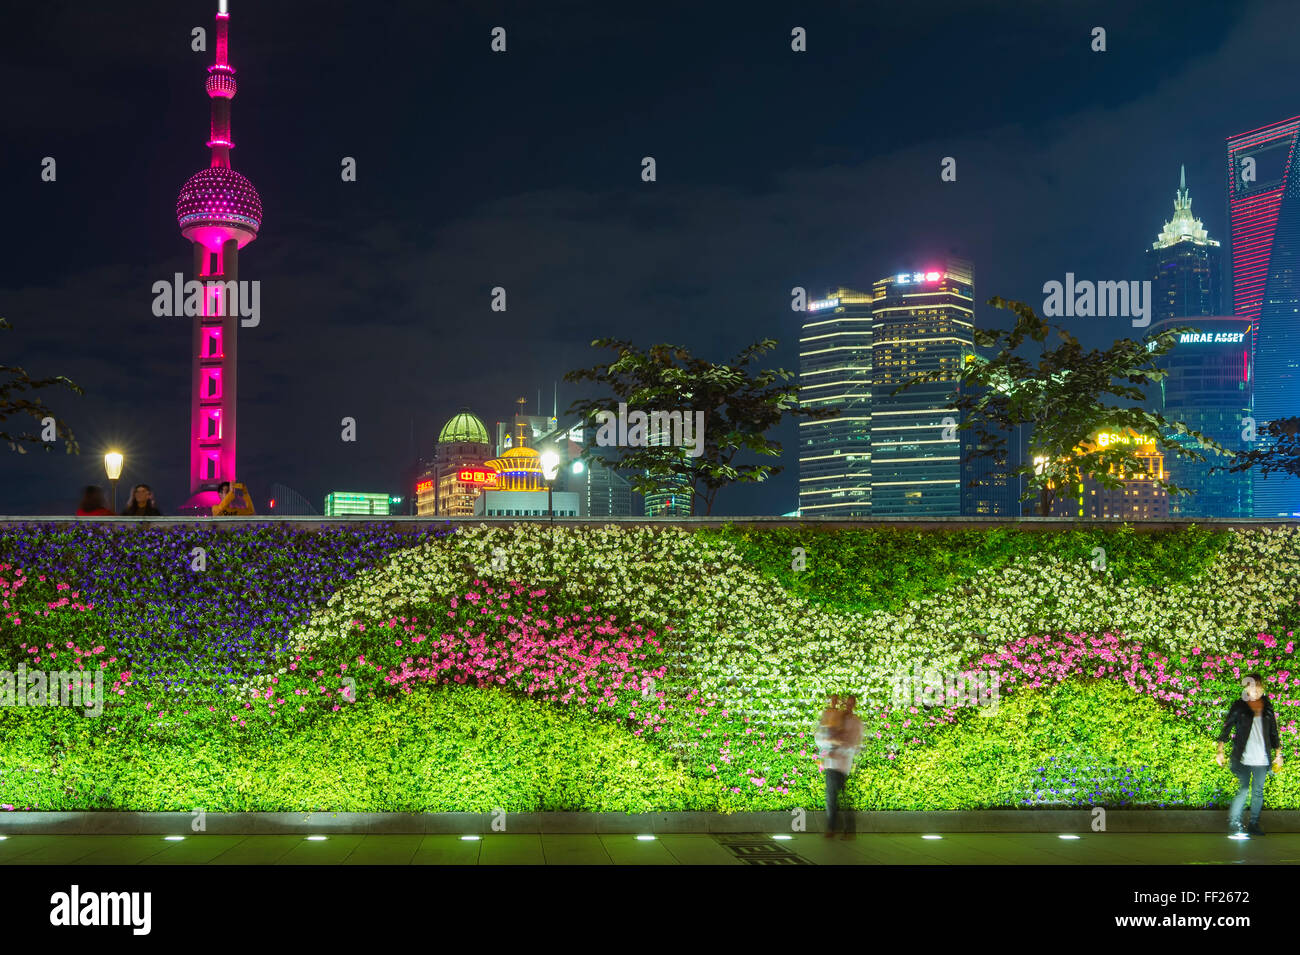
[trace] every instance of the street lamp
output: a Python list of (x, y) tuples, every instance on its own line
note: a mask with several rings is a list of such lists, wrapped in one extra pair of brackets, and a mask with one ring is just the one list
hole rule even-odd
[(116, 484), (121, 475), (123, 463), (123, 454), (116, 452), (107, 452), (104, 458), (106, 473), (112, 487), (113, 511), (116, 515)]
[(554, 519), (553, 506), (553, 482), (558, 475), (559, 455), (553, 450), (548, 450), (542, 453), (540, 460), (548, 492), (548, 512), (552, 524)]

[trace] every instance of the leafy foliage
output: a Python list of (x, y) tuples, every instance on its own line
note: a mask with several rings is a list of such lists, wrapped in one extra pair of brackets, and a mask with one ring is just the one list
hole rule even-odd
[[(27, 431), (11, 431), (6, 423), (10, 418), (28, 416), (39, 423), (48, 416), (54, 418), (58, 435), (64, 439), (66, 453), (79, 453), (79, 447), (69, 426), (55, 415), (39, 396), (26, 397), (30, 393), (57, 386), (64, 387), (79, 395), (85, 392), (64, 375), (34, 380), (23, 367), (0, 364), (0, 439), (8, 442), (11, 449), (26, 454), (26, 444), (37, 445), (48, 451), (54, 442), (45, 442), (40, 435)], [(13, 329), (6, 319), (0, 318), (0, 329)]]
[[(660, 343), (642, 351), (628, 341), (605, 338), (591, 342), (594, 347), (616, 350), (618, 356), (608, 364), (567, 372), (566, 381), (594, 381), (612, 390), (612, 396), (577, 401), (567, 410), (595, 423), (600, 412), (617, 415), (619, 402), (626, 403), (630, 420), (632, 412), (678, 412), (689, 416), (703, 412), (702, 452), (697, 457), (667, 443), (619, 449), (613, 459), (617, 468), (630, 470), (629, 481), (639, 494), (690, 490), (694, 514), (696, 497), (704, 501), (705, 513), (710, 513), (718, 491), (732, 484), (761, 482), (783, 470), (782, 466), (743, 462), (740, 455), (779, 456), (783, 447), (765, 436), (788, 415), (822, 418), (839, 414), (835, 409), (800, 409), (797, 385), (786, 383), (794, 376), (783, 368), (751, 372), (748, 367), (756, 358), (776, 347), (776, 340), (764, 339), (744, 348), (729, 364), (719, 365), (694, 356), (681, 346)], [(590, 445), (582, 451), (585, 459), (601, 456)]]

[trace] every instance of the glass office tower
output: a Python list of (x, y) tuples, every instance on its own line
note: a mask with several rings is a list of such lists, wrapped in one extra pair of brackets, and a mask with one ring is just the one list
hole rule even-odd
[(841, 288), (831, 291), (826, 299), (809, 303), (800, 339), (799, 398), (801, 408), (838, 407), (839, 416), (821, 420), (799, 419), (799, 513), (803, 516), (840, 517), (863, 517), (871, 515), (871, 398), (872, 294)]
[[(962, 364), (974, 354), (973, 269), (969, 262), (953, 258), (942, 266), (889, 276), (873, 284), (871, 421), (872, 463), (872, 516), (959, 516), (962, 512), (962, 470), (960, 433), (945, 431), (944, 418), (959, 419), (951, 400)], [(929, 371), (939, 371), (941, 378), (896, 395), (891, 392), (899, 385)]]

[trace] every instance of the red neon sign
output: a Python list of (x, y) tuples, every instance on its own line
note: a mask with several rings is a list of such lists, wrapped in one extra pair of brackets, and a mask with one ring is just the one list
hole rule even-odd
[(496, 471), (485, 468), (470, 468), (460, 470), (458, 474), (458, 480), (462, 483), (483, 486), (496, 485), (498, 475)]
[(433, 480), (424, 480), (417, 483), (416, 488), (416, 492), (417, 494), (433, 490)]

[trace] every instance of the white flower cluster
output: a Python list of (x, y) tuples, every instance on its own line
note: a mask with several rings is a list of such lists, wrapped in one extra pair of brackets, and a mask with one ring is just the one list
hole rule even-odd
[[(861, 698), (888, 696), (887, 685), (875, 686), (871, 674), (930, 667), (953, 671), (1019, 637), (1054, 632), (1119, 632), (1144, 645), (1178, 654), (1224, 650), (1268, 627), (1300, 591), (1300, 534), (1293, 527), (1235, 532), (1195, 580), (1161, 586), (1118, 585), (1113, 560), (1107, 572), (1093, 571), (1089, 561), (1033, 555), (1001, 568), (981, 570), (962, 584), (927, 596), (901, 611), (839, 612), (788, 593), (719, 538), (670, 527), (553, 528), (539, 523), (505, 528), (482, 525), (399, 552), (339, 590), (290, 641), (296, 652), (318, 654), (355, 633), (353, 620), (369, 624), (427, 606), (430, 621), (446, 611), (449, 600), (475, 588), (476, 580), (498, 588), (514, 580), (531, 590), (545, 589), (553, 603), (582, 606), (657, 630), (669, 654), (669, 680), (700, 691), (706, 703), (775, 728), (803, 727), (830, 692), (858, 692)], [(266, 677), (252, 680), (246, 690), (254, 694)]]

